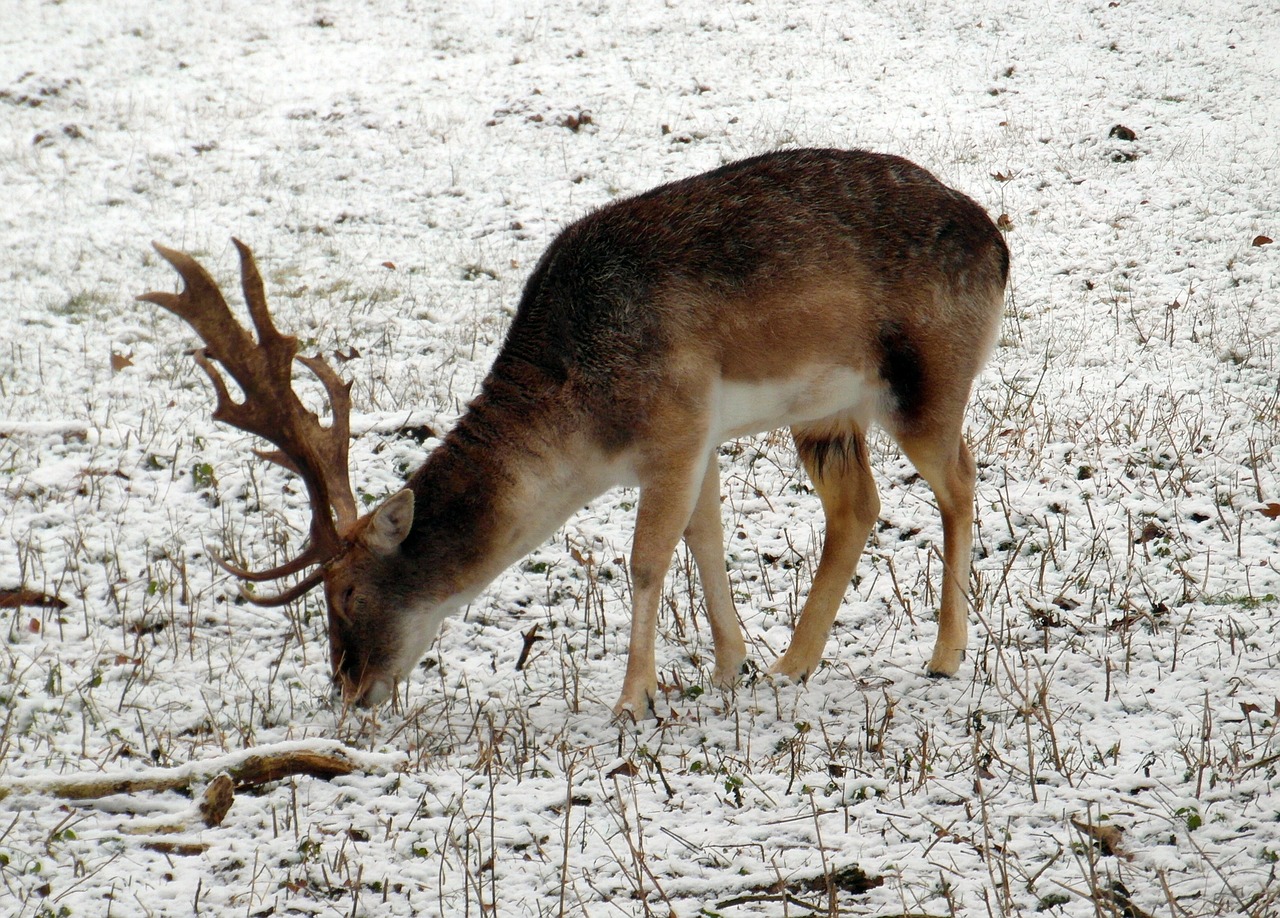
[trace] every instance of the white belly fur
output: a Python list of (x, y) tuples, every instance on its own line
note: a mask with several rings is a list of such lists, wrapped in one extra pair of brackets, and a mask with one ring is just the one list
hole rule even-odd
[(879, 382), (847, 367), (816, 366), (785, 379), (748, 382), (723, 380), (720, 384), (719, 403), (718, 443), (736, 437), (838, 416), (847, 416), (865, 430), (873, 418), (881, 389)]

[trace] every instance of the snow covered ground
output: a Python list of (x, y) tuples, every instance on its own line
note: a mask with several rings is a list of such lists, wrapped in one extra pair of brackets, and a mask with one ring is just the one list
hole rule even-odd
[[(0, 609), (0, 913), (7, 915), (983, 915), (1272, 916), (1280, 913), (1280, 562), (1280, 242), (1279, 12), (1273, 3), (1146, 0), (1040, 3), (891, 0), (637, 3), (220, 0), (211, 4), (8, 0), (0, 17), (0, 586), (65, 602)], [(233, 234), (256, 248), (278, 321), (320, 350), (343, 349), (363, 434), (352, 446), (353, 482), (369, 502), (390, 493), (433, 445), (395, 431), (454, 420), (491, 361), (527, 272), (558, 227), (602, 202), (760, 151), (788, 145), (862, 146), (909, 156), (1002, 216), (1014, 261), (1004, 336), (973, 398), (969, 431), (980, 466), (973, 650), (957, 679), (923, 677), (934, 628), (940, 527), (929, 490), (887, 440), (873, 444), (884, 509), (819, 671), (804, 688), (749, 676), (732, 696), (711, 688), (708, 632), (683, 552), (672, 572), (660, 636), (661, 720), (621, 730), (609, 718), (625, 659), (632, 491), (604, 496), (454, 619), (411, 680), (402, 710), (346, 716), (331, 703), (320, 596), (280, 613), (242, 605), (208, 549), (266, 562), (298, 547), (309, 518), (297, 485), (253, 458), (245, 437), (211, 422), (212, 393), (188, 356), (190, 331), (135, 295), (175, 285), (150, 240), (193, 252), (234, 292)], [(820, 549), (820, 512), (784, 435), (728, 443), (722, 453), (730, 575), (759, 670), (785, 648)], [(28, 781), (97, 771), (114, 778), (306, 738), (337, 739), (402, 763), (329, 781), (299, 776), (238, 797), (221, 827), (154, 835), (191, 805), (177, 793), (138, 793), (77, 805), (32, 792)], [(526, 667), (515, 663), (537, 625)]]

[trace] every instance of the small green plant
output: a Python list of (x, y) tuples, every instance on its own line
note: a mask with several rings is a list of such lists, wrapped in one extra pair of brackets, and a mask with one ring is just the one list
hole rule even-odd
[(212, 464), (205, 462), (198, 462), (193, 465), (191, 469), (192, 480), (194, 487), (198, 490), (211, 490), (216, 488), (217, 482)]
[(1203, 819), (1196, 807), (1186, 806), (1175, 809), (1175, 816), (1179, 817), (1189, 832), (1192, 832), (1199, 828), (1203, 825)]
[(1037, 903), (1036, 909), (1041, 912), (1066, 905), (1071, 901), (1070, 897), (1062, 893), (1049, 893), (1039, 899)]

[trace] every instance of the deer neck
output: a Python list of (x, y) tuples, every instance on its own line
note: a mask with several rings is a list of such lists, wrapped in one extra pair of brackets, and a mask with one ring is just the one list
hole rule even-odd
[(551, 536), (571, 514), (612, 485), (616, 476), (601, 452), (580, 429), (559, 385), (540, 376), (533, 379), (513, 378), (509, 367), (504, 374), (492, 373), (461, 420), (408, 483), (415, 495), (414, 524), (401, 549), (427, 583), (424, 592), (441, 604), (454, 609), (470, 600), (508, 567)]

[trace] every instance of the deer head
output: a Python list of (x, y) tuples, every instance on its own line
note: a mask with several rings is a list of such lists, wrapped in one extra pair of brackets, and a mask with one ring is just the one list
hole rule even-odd
[[(241, 588), (241, 596), (258, 606), (277, 607), (297, 599), (324, 582), (328, 608), (331, 660), (335, 681), (348, 699), (376, 705), (394, 689), (395, 681), (379, 677), (393, 661), (384, 660), (386, 643), (375, 637), (388, 624), (376, 615), (354, 615), (368, 605), (365, 595), (382, 581), (395, 579), (387, 564), (407, 534), (413, 518), (413, 493), (404, 489), (373, 512), (358, 518), (348, 471), (350, 387), (321, 356), (299, 356), (297, 338), (279, 333), (270, 315), (259, 270), (249, 246), (233, 238), (240, 259), (243, 294), (256, 332), (256, 339), (235, 319), (218, 287), (203, 267), (187, 254), (154, 243), (155, 250), (177, 270), (185, 286), (181, 293), (150, 292), (138, 298), (165, 308), (187, 322), (206, 344), (192, 354), (211, 381), (218, 401), (212, 417), (274, 444), (275, 450), (254, 450), (258, 455), (297, 474), (306, 486), (312, 513), (308, 543), (294, 559), (267, 570), (253, 571), (214, 555), (215, 562), (237, 578), (258, 584), (304, 573), (293, 586), (268, 596)], [(295, 360), (316, 376), (326, 390), (333, 419), (327, 427), (301, 402), (291, 383)], [(234, 400), (215, 362), (239, 385), (244, 401)]]

